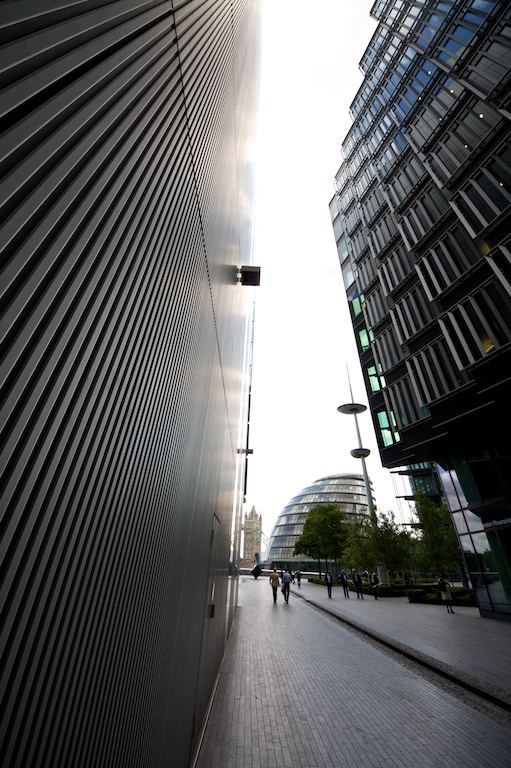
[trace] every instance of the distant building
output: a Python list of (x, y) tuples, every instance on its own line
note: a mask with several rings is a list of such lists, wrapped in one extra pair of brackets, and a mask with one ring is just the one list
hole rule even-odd
[(243, 526), (243, 555), (242, 564), (246, 567), (250, 567), (260, 562), (263, 556), (262, 549), (263, 549), (262, 518), (261, 514), (258, 515), (254, 505), (249, 513), (245, 514)]
[(388, 468), (409, 467), (411, 471), (435, 462), (444, 490), (431, 489), (440, 498), (443, 492), (451, 511), (482, 615), (511, 620), (511, 454), (507, 424), (509, 409), (511, 345), (511, 3), (504, 1), (404, 2), (400, 0), (376, 0), (370, 12), (379, 23), (360, 64), (365, 78), (351, 106), (353, 124), (342, 145), (344, 160), (336, 176), (336, 194), (329, 205), (348, 303), (382, 462)]
[(293, 556), (294, 546), (302, 531), (308, 513), (315, 505), (323, 503), (334, 503), (349, 515), (369, 515), (364, 478), (361, 474), (339, 474), (321, 478), (302, 490), (297, 496), (293, 497), (279, 515), (269, 541), (267, 560), (273, 566), (281, 568), (291, 567), (295, 569), (308, 570), (317, 570), (317, 561), (307, 560), (300, 556)]

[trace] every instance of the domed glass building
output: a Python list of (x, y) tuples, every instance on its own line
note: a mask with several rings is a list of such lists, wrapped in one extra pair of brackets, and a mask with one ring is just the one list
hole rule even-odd
[[(274, 567), (283, 568), (290, 567), (294, 569), (309, 570), (315, 570), (317, 566), (316, 562), (293, 556), (294, 544), (303, 531), (303, 526), (308, 512), (319, 503), (334, 503), (349, 515), (369, 515), (363, 475), (359, 474), (340, 474), (327, 476), (316, 481), (304, 489), (287, 504), (280, 514), (278, 518), (269, 541), (266, 560)], [(373, 504), (376, 503), (373, 494)]]

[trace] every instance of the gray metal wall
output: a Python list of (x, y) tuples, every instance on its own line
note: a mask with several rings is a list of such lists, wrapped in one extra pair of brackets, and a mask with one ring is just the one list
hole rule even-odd
[(232, 519), (240, 516), (241, 494), (237, 489), (239, 429), (246, 415), (245, 352), (254, 289), (236, 285), (236, 265), (251, 263), (253, 172), (250, 151), (258, 86), (258, 0), (207, 0), (203, 2), (20, 0), (1, 4), (1, 193), (2, 379), (2, 685), (1, 762), (3, 766), (187, 766), (194, 750), (237, 600), (228, 572)]

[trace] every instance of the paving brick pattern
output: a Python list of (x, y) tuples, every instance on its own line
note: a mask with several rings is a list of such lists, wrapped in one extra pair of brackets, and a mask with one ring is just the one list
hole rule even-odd
[(508, 768), (511, 764), (511, 733), (509, 728), (476, 711), (420, 674), (394, 660), (294, 594), (286, 606), (280, 594), (277, 604), (273, 604), (271, 589), (267, 580), (242, 577), (240, 591), (241, 599), (197, 763), (197, 768), (425, 768)]
[(511, 704), (511, 622), (488, 619), (482, 619), (477, 608), (456, 606), (454, 615), (449, 615), (443, 605), (410, 604), (406, 598), (380, 598), (376, 601), (371, 596), (359, 601), (352, 592), (350, 599), (344, 598), (342, 588), (334, 586), (330, 600), (325, 587), (302, 580), (301, 589), (295, 588), (296, 594), (327, 610), (348, 623), (384, 637), (396, 647), (403, 647), (437, 667)]

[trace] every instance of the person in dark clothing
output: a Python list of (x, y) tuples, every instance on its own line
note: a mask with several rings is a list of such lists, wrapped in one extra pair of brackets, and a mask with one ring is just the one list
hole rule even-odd
[(352, 573), (352, 580), (354, 584), (356, 591), (357, 595), (357, 599), (362, 598), (363, 600), (362, 585), (362, 580), (361, 576), (355, 568)]
[(376, 599), (378, 599), (378, 596), (377, 591), (378, 593), (379, 580), (377, 574), (373, 571), (371, 574), (369, 579), (371, 587), (373, 591), (374, 597)]
[(348, 577), (344, 569), (342, 571), (339, 578), (340, 578), (340, 583), (342, 584), (344, 593), (344, 597), (350, 598), (349, 597)]
[(301, 574), (299, 570), (297, 570), (295, 574), (295, 578), (299, 588), (301, 585)]
[(327, 588), (328, 596), (330, 599), (332, 595), (332, 588), (333, 578), (330, 572), (331, 571), (328, 571), (325, 576), (325, 580)]
[(282, 576), (282, 582), (283, 586), (282, 589), (284, 596), (285, 602), (288, 603), (289, 601), (290, 586), (292, 579), (292, 575), (288, 569)]

